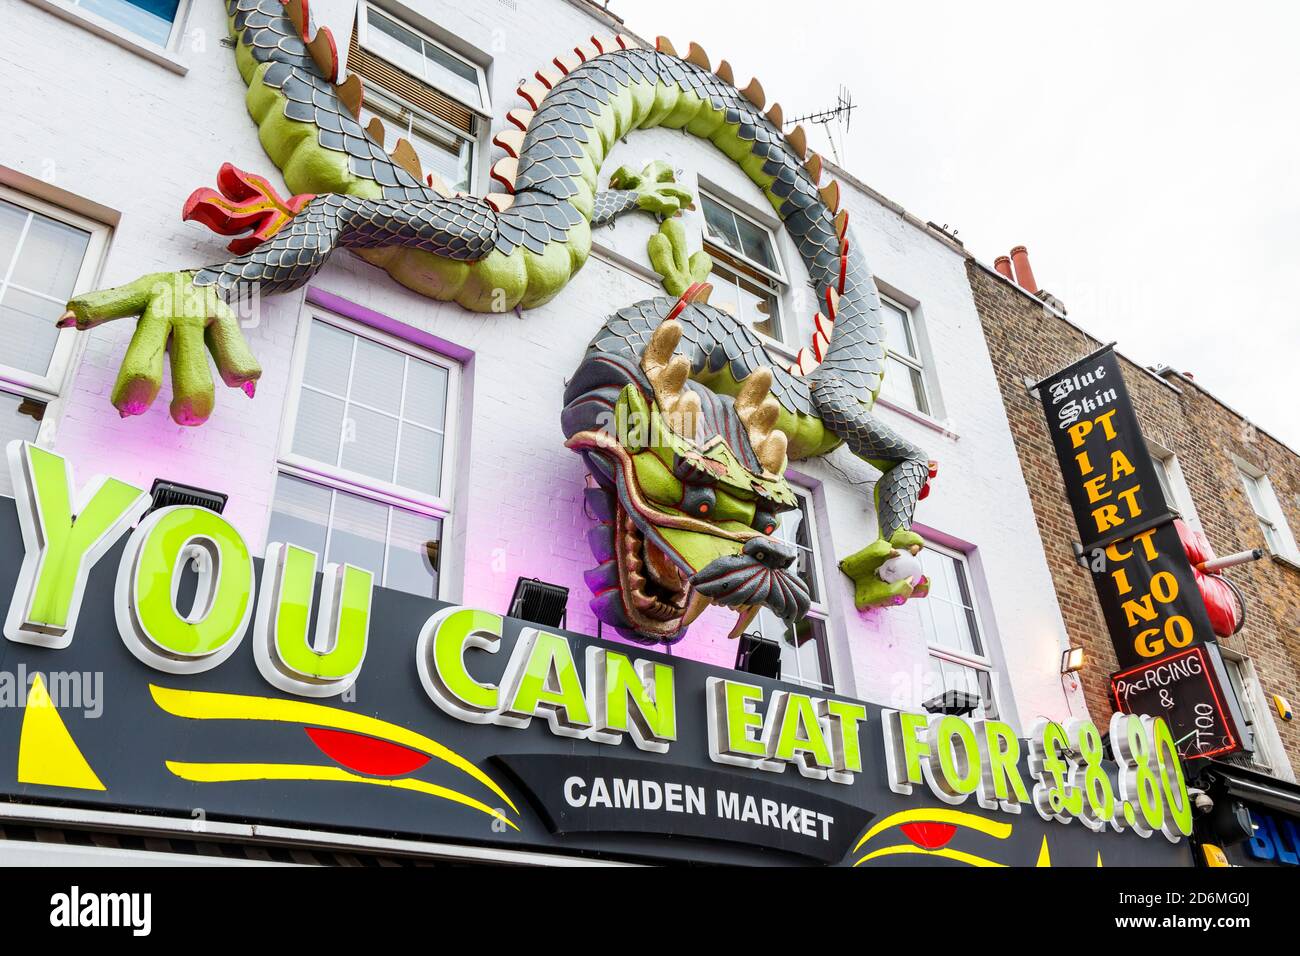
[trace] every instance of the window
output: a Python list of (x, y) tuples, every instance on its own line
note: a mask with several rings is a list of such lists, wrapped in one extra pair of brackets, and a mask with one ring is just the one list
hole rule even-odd
[(439, 557), (449, 508), (454, 424), (460, 371), (457, 364), (378, 332), (328, 316), (311, 314), (305, 321), (295, 372), (296, 392), (289, 409), (268, 537), (311, 547), (331, 562), (348, 562), (371, 571), (383, 586), (431, 597), (438, 597)]
[(1158, 483), (1164, 499), (1170, 511), (1193, 525), (1198, 525), (1198, 519), (1177, 458), (1174, 454), (1148, 443), (1149, 452)]
[[(91, 284), (102, 253), (106, 232), (104, 227), (18, 193), (0, 188), (0, 447), (15, 439), (35, 440), (48, 403), (59, 396), (76, 332), (58, 330), (55, 323), (69, 297)], [(0, 469), (0, 494), (12, 494), (7, 469)]]
[(1252, 764), (1267, 771), (1271, 768), (1271, 760), (1261, 733), (1261, 723), (1258, 716), (1261, 712), (1254, 691), (1256, 684), (1253, 671), (1253, 665), (1249, 659), (1235, 654), (1221, 647), (1221, 656), (1231, 684), (1241, 706), (1244, 718), (1254, 740), (1255, 749), (1249, 759)]
[(180, 13), (183, 7), (181, 0), (70, 0), (78, 9), (92, 14), (160, 47), (168, 48), (181, 21)]
[(926, 414), (930, 413), (931, 408), (924, 379), (924, 364), (911, 309), (892, 299), (882, 295), (881, 300), (887, 347), (886, 370), (882, 387), (882, 395), (894, 404)]
[(773, 235), (767, 227), (747, 217), (707, 193), (701, 192), (700, 196), (706, 227), (704, 245), (715, 263), (710, 277), (715, 290), (709, 303), (730, 313), (766, 338), (779, 342), (783, 341), (780, 299), (784, 289), (784, 276)]
[(366, 80), (361, 125), (379, 116), (392, 136), (409, 139), (426, 173), (434, 173), (455, 191), (469, 191), (473, 184), (475, 149), (483, 123), (491, 118), (485, 70), (372, 6), (362, 5), (349, 55), (349, 68)]
[(1238, 465), (1248, 500), (1258, 522), (1270, 553), (1287, 557), (1295, 557), (1296, 549), (1267, 476), (1244, 465)]
[(929, 671), (923, 693), (926, 700), (949, 691), (960, 691), (977, 695), (981, 701), (981, 715), (990, 718), (998, 717), (994, 670), (981, 630), (966, 559), (962, 555), (928, 544), (918, 557), (930, 584), (930, 592), (926, 598), (916, 602), (929, 650)]
[(761, 610), (753, 622), (762, 637), (781, 645), (781, 679), (817, 689), (832, 690), (833, 683), (827, 646), (825, 621), (827, 616), (817, 558), (818, 553), (811, 498), (807, 492), (796, 488), (799, 508), (782, 514), (774, 537), (794, 545), (799, 553), (794, 572), (808, 586), (812, 602), (809, 614), (804, 620), (794, 624), (787, 623), (768, 610)]
[(469, 192), (472, 184), (474, 145), (472, 140), (428, 119), (372, 86), (366, 90), (360, 120), (362, 126), (368, 126), (372, 118), (379, 117), (390, 135), (403, 137), (409, 141), (420, 161), (422, 170), (426, 175), (432, 173), (440, 179), (454, 192)]

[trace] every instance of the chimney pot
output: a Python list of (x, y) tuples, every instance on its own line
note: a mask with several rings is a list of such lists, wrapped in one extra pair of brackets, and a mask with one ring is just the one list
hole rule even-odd
[(1030, 293), (1035, 294), (1039, 291), (1029, 261), (1026, 246), (1020, 245), (1013, 248), (1010, 255), (1015, 274), (1015, 281)]
[(994, 261), (994, 270), (1009, 280), (1014, 280), (1010, 256), (1003, 255), (998, 257)]

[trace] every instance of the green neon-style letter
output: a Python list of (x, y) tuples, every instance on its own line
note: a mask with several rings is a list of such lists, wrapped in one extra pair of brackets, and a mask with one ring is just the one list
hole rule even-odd
[(813, 699), (807, 694), (780, 691), (773, 695), (767, 721), (773, 732), (767, 734), (769, 755), (777, 760), (795, 763), (803, 776), (824, 780), (832, 764), (830, 748)]
[(255, 659), (260, 672), (274, 687), (303, 696), (322, 697), (340, 695), (353, 685), (360, 672), (367, 648), (373, 581), (372, 573), (350, 565), (327, 565), (322, 579), (320, 608), (314, 638), (309, 632), (318, 557), (314, 551), (294, 545), (275, 542), (267, 547), (254, 634)]
[(4, 634), (10, 641), (56, 648), (67, 647), (72, 641), (84, 588), (92, 566), (148, 509), (150, 499), (143, 489), (102, 476), (91, 481), (74, 503), (72, 469), (64, 458), (21, 440), (8, 444), (6, 451), (26, 553), (4, 624)]
[(584, 695), (578, 668), (568, 641), (563, 636), (526, 627), (520, 634), (503, 680), (509, 702), (502, 713), (516, 718), (525, 724), (535, 715), (546, 715), (552, 732), (560, 736), (581, 737), (586, 735), (592, 724)]
[(417, 669), (426, 693), (439, 708), (450, 715), (466, 722), (485, 724), (497, 720), (501, 693), (496, 685), (478, 681), (470, 674), (465, 661), (466, 650), (473, 648), (495, 654), (500, 649), (503, 621), (501, 615), (487, 611), (463, 607), (448, 607), (432, 615), (423, 627), (417, 645)]
[[(200, 507), (176, 506), (155, 511), (143, 520), (130, 537), (118, 572), (115, 603), (120, 636), (133, 655), (150, 666), (168, 673), (188, 674), (206, 671), (220, 664), (240, 645), (251, 617), (254, 582), (252, 560), (245, 542), (233, 526), (217, 513)], [(192, 610), (182, 615), (176, 607), (173, 582), (184, 562), (191, 561), (199, 576)]]
[(632, 661), (625, 654), (592, 645), (587, 650), (587, 682), (592, 704), (593, 740), (617, 745), (628, 734), (639, 749), (662, 753), (668, 750), (670, 742), (676, 739), (676, 721), (674, 671), (670, 665), (642, 660)]

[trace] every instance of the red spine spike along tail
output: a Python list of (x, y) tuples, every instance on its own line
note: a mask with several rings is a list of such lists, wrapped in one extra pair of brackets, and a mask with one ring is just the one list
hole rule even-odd
[[(242, 236), (228, 243), (228, 249), (237, 256), (246, 253), (278, 232), (316, 196), (309, 194), (295, 195), (285, 200), (264, 177), (242, 171), (228, 162), (221, 166), (217, 176), (218, 191), (206, 187), (195, 190), (186, 201), (182, 214), (183, 221), (199, 221), (220, 235)], [(251, 230), (250, 235), (240, 235)]]

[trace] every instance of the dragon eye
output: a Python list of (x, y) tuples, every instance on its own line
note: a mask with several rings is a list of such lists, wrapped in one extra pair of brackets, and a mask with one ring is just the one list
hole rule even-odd
[(688, 514), (696, 517), (707, 518), (712, 516), (716, 507), (716, 494), (714, 488), (708, 485), (696, 484), (688, 484), (683, 487), (682, 510)]
[(766, 535), (772, 535), (779, 526), (779, 521), (774, 513), (760, 509), (756, 511), (752, 526), (757, 530)]

